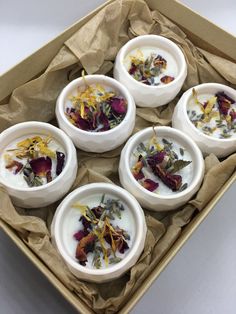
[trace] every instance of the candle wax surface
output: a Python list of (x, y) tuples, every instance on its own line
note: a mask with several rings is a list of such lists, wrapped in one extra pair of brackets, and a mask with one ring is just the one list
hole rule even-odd
[[(78, 208), (69, 207), (65, 217), (62, 224), (63, 226), (63, 240), (64, 246), (67, 251), (68, 255), (73, 259), (79, 263), (75, 256), (76, 248), (79, 242), (74, 238), (74, 234), (83, 228), (83, 224), (79, 220), (81, 216), (81, 212)], [(114, 220), (110, 220), (110, 222), (114, 227), (118, 226), (126, 231), (130, 235), (130, 240), (126, 240), (129, 247), (123, 254), (116, 252), (116, 256), (122, 258), (122, 261), (127, 255), (132, 245), (134, 240), (135, 232), (134, 218), (131, 212), (125, 203), (120, 200), (124, 207), (124, 211), (121, 211), (121, 220), (116, 215)], [(99, 205), (103, 194), (94, 194), (94, 195), (82, 198), (77, 200), (78, 202), (91, 208), (95, 207)], [(82, 266), (91, 269), (96, 269), (93, 265), (93, 252), (87, 253), (87, 259), (86, 266)], [(117, 264), (110, 264), (106, 265), (101, 255), (101, 268), (109, 268)], [(108, 199), (117, 199), (117, 196), (113, 196), (105, 193), (105, 201)], [(106, 246), (110, 247), (107, 243)]]
[[(17, 147), (17, 143), (32, 137), (39, 136), (44, 139), (48, 137), (40, 134), (28, 134), (30, 135), (25, 135), (16, 139), (9, 144), (3, 151), (0, 156), (0, 175), (4, 181), (5, 181), (14, 186), (24, 188), (30, 188), (24, 178), (24, 176), (23, 171), (18, 172), (20, 173), (14, 174), (12, 170), (6, 169), (6, 162), (4, 158), (5, 153), (6, 154), (11, 154), (6, 150), (14, 149)], [(52, 138), (50, 142), (48, 144), (48, 148), (53, 151), (57, 151), (61, 152), (65, 154), (65, 151), (62, 146), (59, 142)], [(55, 158), (51, 158), (52, 162), (52, 169), (51, 173), (53, 178), (57, 177), (56, 176), (56, 166), (57, 162)], [(16, 157), (13, 157), (14, 160), (16, 160), (24, 165), (27, 163), (27, 158), (24, 158), (20, 159)], [(43, 180), (43, 184), (46, 184), (46, 178), (42, 178)]]
[[(154, 191), (152, 193), (165, 196), (179, 193), (179, 191), (173, 191), (161, 181), (161, 179), (153, 173), (150, 167), (148, 166), (149, 167), (144, 167), (143, 166), (142, 171), (145, 177), (145, 179), (150, 179), (159, 184), (158, 188)], [(172, 145), (172, 150), (177, 154), (179, 159), (182, 159), (188, 161), (192, 161), (192, 158), (190, 153), (181, 145), (177, 142), (170, 138), (166, 137), (163, 137), (174, 145)], [(188, 187), (191, 184), (194, 170), (193, 167), (193, 163), (190, 163), (189, 165), (180, 170), (175, 173), (177, 175), (181, 175), (182, 177), (182, 184), (188, 183)], [(141, 154), (139, 153), (136, 148), (132, 154), (131, 153), (130, 164), (130, 169), (132, 169), (136, 163), (139, 155)], [(162, 137), (158, 137), (158, 143), (162, 145)], [(148, 145), (149, 141), (150, 140), (145, 140), (147, 141), (143, 141), (144, 146)], [(180, 148), (182, 148), (184, 152), (183, 157), (180, 153)], [(140, 184), (138, 180), (137, 182)]]
[(163, 49), (155, 47), (141, 47), (133, 50), (125, 57), (124, 62), (125, 68), (126, 68), (128, 72), (131, 66), (131, 58), (134, 57), (138, 59), (146, 60), (148, 58), (153, 54), (156, 56), (159, 55), (167, 61), (167, 65), (166, 69), (163, 69), (162, 73), (159, 75), (154, 77), (155, 83), (156, 84), (164, 84), (159, 80), (163, 77), (166, 76), (170, 76), (176, 78), (178, 75), (178, 68), (177, 63), (174, 58), (170, 53)]
[[(187, 110), (188, 116), (190, 120), (197, 129), (203, 133), (212, 137), (222, 139), (222, 138), (221, 134), (224, 129), (223, 125), (227, 126), (227, 123), (224, 119), (221, 124), (222, 126), (221, 128), (217, 127), (217, 120), (221, 117), (218, 115), (217, 117), (217, 115), (211, 118), (209, 122), (200, 123), (198, 128), (191, 120), (193, 119), (194, 120), (195, 119), (202, 114), (201, 107), (197, 104), (196, 103), (193, 97), (192, 97), (188, 103), (187, 108)], [(198, 101), (203, 104), (213, 97), (214, 97), (214, 94), (200, 94), (198, 95), (197, 96)], [(236, 130), (236, 120), (234, 120), (235, 128), (235, 129), (230, 131), (229, 134), (232, 135), (228, 138), (236, 138), (236, 132), (233, 131)], [(211, 132), (204, 131), (204, 128), (208, 128), (208, 127), (214, 130), (211, 134)], [(235, 103), (231, 105), (231, 109), (232, 107), (236, 112), (236, 101)], [(194, 117), (192, 114), (194, 111)], [(213, 111), (217, 111), (215, 110), (213, 108)]]

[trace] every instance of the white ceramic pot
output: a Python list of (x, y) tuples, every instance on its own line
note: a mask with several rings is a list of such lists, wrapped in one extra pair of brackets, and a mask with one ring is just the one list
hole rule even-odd
[(60, 94), (57, 100), (56, 109), (56, 115), (59, 126), (72, 140), (76, 147), (89, 152), (95, 152), (100, 153), (112, 150), (124, 143), (131, 134), (133, 130), (135, 122), (136, 107), (133, 98), (125, 86), (124, 86), (115, 80), (107, 76), (101, 75), (88, 75), (84, 77), (88, 84), (99, 84), (116, 92), (120, 96), (127, 100), (127, 111), (125, 116), (121, 123), (112, 129), (101, 132), (89, 132), (76, 127), (68, 119), (65, 114), (67, 103), (68, 105), (68, 98), (80, 87), (85, 86), (85, 80), (81, 77), (74, 80), (65, 87)]
[(151, 192), (143, 187), (134, 177), (131, 171), (132, 167), (132, 162), (131, 157), (139, 144), (149, 140), (153, 135), (153, 128), (147, 128), (137, 133), (131, 137), (124, 147), (121, 153), (119, 168), (119, 173), (120, 181), (123, 187), (132, 194), (133, 194), (142, 206), (143, 207), (155, 211), (162, 211), (173, 210), (183, 205), (197, 192), (201, 184), (204, 174), (204, 161), (201, 152), (195, 143), (186, 135), (180, 131), (169, 127), (155, 127), (156, 134), (161, 138), (168, 138), (185, 149), (191, 157), (191, 161), (192, 161), (190, 170), (191, 178), (187, 188), (181, 192), (165, 195)]
[[(224, 157), (236, 151), (236, 132), (233, 137), (224, 139), (218, 138), (205, 134), (197, 128), (194, 125), (190, 120), (187, 112), (187, 108), (188, 104), (192, 98), (192, 88), (183, 94), (176, 106), (172, 118), (172, 125), (173, 127), (182, 131), (193, 139), (199, 147), (204, 155), (207, 155), (211, 153), (215, 154), (218, 157)], [(225, 92), (228, 96), (232, 98), (236, 101), (236, 90), (224, 85), (216, 83), (204, 83), (206, 84), (201, 84), (194, 87), (198, 95), (202, 95), (207, 94), (214, 96), (218, 92)]]
[[(93, 183), (91, 184), (85, 185), (75, 190), (64, 199), (57, 209), (52, 222), (51, 229), (52, 240), (71, 272), (80, 279), (100, 283), (112, 280), (119, 277), (130, 269), (137, 261), (143, 250), (145, 241), (147, 228), (143, 211), (134, 197), (129, 193), (116, 185), (104, 183)], [(69, 229), (72, 224), (70, 218), (78, 222), (78, 218), (73, 211), (72, 205), (76, 202), (84, 203), (86, 199), (92, 198), (101, 195), (106, 194), (122, 201), (131, 216), (131, 221), (126, 221), (126, 224), (134, 223), (130, 226), (133, 230), (133, 237), (132, 244), (123, 259), (119, 263), (111, 265), (111, 266), (98, 269), (94, 268), (90, 268), (80, 265), (79, 263), (69, 249), (71, 239), (67, 237), (72, 232)]]
[(51, 136), (54, 139), (62, 146), (65, 152), (65, 164), (61, 173), (52, 181), (43, 185), (35, 187), (21, 187), (13, 184), (7, 181), (6, 178), (0, 175), (0, 182), (10, 195), (13, 203), (18, 206), (22, 207), (31, 208), (44, 207), (62, 198), (68, 191), (72, 185), (76, 177), (77, 167), (77, 160), (75, 147), (69, 137), (61, 130), (47, 123), (32, 121), (17, 124), (7, 129), (0, 134), (0, 157), (1, 159), (5, 148), (10, 144), (19, 138), (30, 136), (39, 135)]
[[(139, 36), (127, 42), (119, 51), (116, 58), (114, 68), (114, 78), (127, 87), (127, 88), (133, 96), (136, 104), (141, 107), (158, 107), (164, 105), (173, 100), (180, 90), (184, 82), (187, 75), (187, 67), (184, 55), (179, 47), (173, 42), (165, 37), (154, 35), (142, 35), (144, 36)], [(141, 49), (146, 47), (153, 47), (156, 51), (158, 55), (158, 48), (172, 56), (174, 61), (177, 75), (173, 81), (167, 84), (163, 84), (156, 86), (150, 86), (136, 80), (129, 74), (124, 61), (134, 49)], [(167, 68), (168, 66), (168, 59), (167, 61)]]

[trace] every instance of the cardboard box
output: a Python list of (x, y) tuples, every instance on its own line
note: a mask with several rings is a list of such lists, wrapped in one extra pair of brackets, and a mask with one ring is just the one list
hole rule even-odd
[[(236, 40), (234, 36), (221, 29), (178, 2), (173, 0), (145, 0), (151, 9), (156, 9), (180, 26), (187, 34), (194, 44), (215, 54), (236, 61)], [(53, 40), (33, 54), (0, 77), (0, 103), (4, 103), (14, 89), (41, 73), (47, 66), (64, 42), (66, 40), (100, 10), (105, 6), (116, 0), (112, 0), (107, 2), (91, 13), (73, 25)], [(178, 239), (152, 272), (144, 281), (142, 287), (135, 291), (131, 298), (123, 307), (119, 312), (128, 313), (152, 284), (167, 265), (188, 239), (194, 231), (205, 218), (225, 192), (236, 179), (236, 171), (218, 193), (208, 204), (187, 226), (183, 231)], [(9, 225), (0, 220), (0, 226), (15, 243), (34, 264), (60, 292), (79, 312), (86, 313), (95, 313), (81, 299), (67, 289), (44, 264), (41, 260), (38, 259), (35, 255), (23, 242)]]

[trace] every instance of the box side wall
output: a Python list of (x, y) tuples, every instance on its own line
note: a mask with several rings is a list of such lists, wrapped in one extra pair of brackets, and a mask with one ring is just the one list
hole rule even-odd
[(236, 61), (236, 37), (224, 30), (192, 10), (186, 6), (174, 0), (146, 0), (146, 1), (151, 9), (157, 9), (163, 14), (181, 27), (182, 27), (194, 44), (204, 49), (208, 49), (209, 51), (221, 56), (226, 57), (232, 60)]
[[(236, 38), (212, 24), (208, 21), (177, 2), (172, 0), (146, 0), (152, 9), (157, 9), (172, 20), (186, 29), (189, 28), (188, 32), (195, 43), (200, 46), (203, 45), (210, 49), (217, 47), (224, 47), (225, 52), (228, 57), (236, 60), (236, 53), (233, 48), (236, 44)], [(11, 93), (13, 89), (36, 76), (44, 70), (50, 61), (60, 48), (65, 40), (67, 39), (93, 16), (103, 7), (108, 3), (115, 1), (111, 0), (84, 18), (73, 25), (59, 36), (9, 71), (0, 77), (0, 84), (1, 88), (0, 95), (0, 101)], [(234, 174), (220, 191), (197, 217), (189, 224), (175, 244), (150, 275), (145, 281), (141, 288), (137, 290), (130, 300), (121, 311), (121, 313), (128, 313), (138, 300), (144, 294), (161, 272), (167, 265), (193, 232), (208, 214), (219, 199), (236, 178), (236, 174)], [(86, 305), (63, 285), (51, 272), (20, 239), (14, 231), (10, 227), (0, 220), (0, 226), (24, 253), (74, 307), (84, 313), (94, 313)], [(204, 27), (209, 31), (204, 32)], [(223, 52), (219, 50), (219, 54), (222, 54)], [(34, 67), (30, 66), (34, 63)], [(200, 39), (201, 35), (203, 39)]]

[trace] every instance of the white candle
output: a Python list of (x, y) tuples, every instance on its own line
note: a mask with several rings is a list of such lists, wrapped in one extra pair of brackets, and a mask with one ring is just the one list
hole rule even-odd
[[(221, 113), (219, 109), (219, 105), (217, 99), (214, 94), (207, 93), (201, 94), (200, 93), (195, 96), (191, 98), (187, 105), (187, 110), (188, 116), (190, 120), (198, 130), (207, 135), (213, 137), (222, 139), (227, 138), (236, 138), (236, 118), (232, 120), (231, 113), (234, 112), (236, 116), (236, 102), (229, 105), (230, 107), (225, 115)], [(212, 100), (213, 106), (209, 113), (206, 113), (206, 103), (210, 103), (208, 102)]]
[[(7, 169), (6, 167), (8, 163), (7, 156), (10, 156), (14, 160), (21, 163), (24, 167), (27, 163), (28, 158), (19, 158), (15, 157), (12, 150), (17, 148), (17, 143), (18, 143), (32, 137), (39, 136), (43, 139), (47, 139), (47, 136), (39, 134), (28, 134), (30, 135), (20, 137), (11, 142), (3, 151), (0, 155), (0, 175), (3, 180), (14, 186), (24, 188), (29, 186), (24, 178), (24, 174), (22, 170), (16, 174), (11, 169)], [(48, 148), (53, 152), (61, 152), (65, 154), (65, 151), (63, 147), (59, 142), (54, 139), (51, 139), (48, 144)], [(55, 156), (55, 158), (51, 158), (52, 163), (51, 174), (53, 180), (57, 176), (56, 173), (57, 160)], [(47, 183), (46, 177), (41, 177), (43, 184)], [(45, 157), (45, 155), (39, 154), (39, 157)]]
[[(158, 176), (154, 174), (150, 166), (148, 165), (141, 168), (144, 175), (144, 178), (138, 181), (142, 186), (145, 179), (150, 179), (155, 182), (160, 185), (152, 192), (161, 195), (171, 195), (179, 193), (179, 191), (173, 191), (165, 184), (163, 182)], [(163, 138), (170, 143), (172, 143), (171, 149), (177, 156), (176, 160), (192, 161), (191, 154), (182, 146), (176, 141), (168, 137), (167, 137)], [(173, 174), (182, 176), (182, 185), (186, 183), (188, 187), (191, 184), (193, 176), (193, 163), (191, 162), (190, 164)], [(130, 167), (131, 171), (137, 162), (140, 155), (140, 150), (136, 149), (131, 156), (130, 163)], [(155, 150), (155, 146), (151, 145), (149, 139), (143, 142), (144, 146), (149, 148), (153, 146)], [(160, 146), (163, 147), (163, 139), (162, 137), (158, 137), (157, 141)], [(143, 152), (142, 155), (144, 158), (147, 157), (147, 153)]]
[[(63, 239), (64, 246), (67, 251), (67, 254), (71, 256), (74, 260), (79, 262), (76, 258), (76, 249), (79, 242), (74, 238), (74, 234), (81, 230), (84, 228), (80, 218), (82, 215), (80, 209), (72, 207), (68, 208), (68, 209), (64, 218), (62, 227)], [(121, 201), (118, 201), (124, 206), (124, 210), (120, 211), (121, 215), (121, 219), (114, 215), (114, 219), (109, 220), (113, 227), (117, 227), (117, 226), (127, 232), (131, 239), (126, 241), (129, 247), (123, 254), (116, 251), (116, 256), (123, 260), (128, 253), (133, 244), (134, 240), (135, 232), (135, 226), (134, 217), (125, 203)], [(93, 194), (95, 195), (88, 196), (78, 200), (79, 203), (87, 206), (91, 209), (98, 206), (101, 202), (102, 194)], [(87, 255), (87, 261), (84, 267), (89, 268), (96, 268), (93, 264), (94, 253), (90, 251)], [(106, 264), (101, 253), (101, 268), (109, 268), (116, 264)], [(116, 199), (118, 198), (111, 195), (107, 194), (105, 196), (104, 203), (108, 199)], [(104, 241), (106, 248), (111, 247), (104, 239)], [(111, 252), (111, 257), (113, 256)]]
[(154, 80), (154, 83), (150, 85), (155, 85), (164, 84), (161, 80), (163, 77), (168, 76), (175, 78), (178, 76), (179, 71), (176, 60), (175, 59), (169, 52), (163, 49), (155, 47), (141, 47), (131, 51), (125, 58), (124, 60), (124, 64), (128, 72), (130, 70), (132, 61), (133, 58), (141, 60), (144, 62), (153, 55), (155, 59), (158, 55), (159, 55), (166, 60), (166, 67), (161, 69), (161, 73), (159, 75), (153, 76)]

